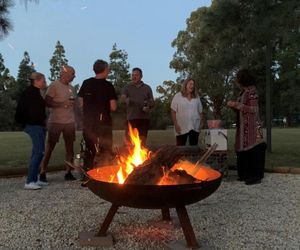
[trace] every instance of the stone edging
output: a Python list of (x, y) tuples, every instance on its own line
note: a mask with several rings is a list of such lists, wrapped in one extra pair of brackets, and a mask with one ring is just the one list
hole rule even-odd
[(266, 167), (265, 172), (274, 173), (278, 173), (295, 174), (300, 174), (300, 168), (286, 167), (276, 167), (272, 168), (267, 168)]
[[(28, 168), (21, 167), (23, 168), (18, 168), (4, 169), (0, 169), (0, 177), (15, 177), (27, 175)], [(47, 171), (49, 172), (65, 170), (66, 169), (65, 165), (57, 165), (55, 166), (50, 166)]]
[[(27, 168), (13, 168), (11, 169), (0, 169), (0, 177), (12, 177), (23, 176), (27, 174)], [(274, 167), (272, 168), (267, 168), (266, 167), (265, 172), (272, 173), (293, 174), (300, 174), (300, 168), (286, 167)], [(57, 171), (65, 170), (65, 165), (55, 165), (57, 166), (53, 166), (49, 167), (48, 171), (50, 172)]]

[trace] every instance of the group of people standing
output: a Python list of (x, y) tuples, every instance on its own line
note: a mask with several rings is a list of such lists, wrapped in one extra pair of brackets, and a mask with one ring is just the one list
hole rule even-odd
[[(32, 73), (30, 77), (31, 84), (22, 94), (17, 106), (15, 117), (16, 121), (24, 126), (24, 131), (30, 136), (32, 143), (32, 152), (28, 170), (28, 174), (24, 189), (38, 190), (43, 186), (48, 185), (46, 175), (47, 167), (53, 151), (56, 145), (59, 140), (60, 134), (63, 134), (66, 154), (66, 161), (72, 162), (74, 153), (73, 145), (75, 140), (75, 90), (71, 83), (75, 76), (75, 71), (73, 67), (66, 65), (61, 68), (59, 79), (51, 83), (47, 89), (45, 76), (41, 73), (37, 72)], [(65, 180), (76, 180), (71, 171), (70, 166), (66, 165)], [(46, 107), (50, 109), (47, 123)], [(45, 140), (48, 132), (48, 138), (45, 148)]]
[[(73, 146), (76, 136), (76, 114), (79, 113), (82, 119), (83, 131), (83, 137), (85, 142), (86, 148), (84, 156), (84, 169), (88, 170), (94, 167), (94, 161), (96, 152), (100, 151), (102, 161), (108, 161), (113, 158), (112, 147), (113, 140), (112, 135), (112, 123), (111, 112), (117, 110), (117, 100), (118, 98), (112, 83), (106, 80), (109, 73), (109, 66), (107, 62), (103, 60), (96, 60), (93, 66), (95, 76), (85, 80), (82, 84), (77, 96), (74, 88), (71, 83), (75, 77), (75, 72), (74, 68), (68, 65), (64, 65), (61, 69), (59, 79), (51, 83), (47, 89), (45, 76), (41, 73), (37, 72), (32, 73), (30, 77), (31, 84), (22, 94), (17, 106), (15, 118), (17, 122), (23, 125), (24, 131), (30, 136), (32, 143), (32, 152), (28, 170), (28, 174), (24, 189), (34, 190), (39, 189), (48, 184), (46, 175), (47, 167), (53, 151), (62, 133), (65, 146), (65, 158), (67, 162), (73, 162), (74, 152)], [(142, 80), (142, 71), (139, 67), (132, 70), (132, 82), (127, 85), (122, 91), (121, 99), (127, 106), (127, 116), (128, 122), (133, 128), (137, 128), (141, 137), (142, 143), (145, 144), (150, 123), (149, 116), (149, 112), (154, 104), (154, 100), (152, 91), (149, 85), (145, 84)], [(69, 164), (66, 164), (65, 180), (75, 180), (70, 168)], [(49, 108), (49, 116), (47, 122), (46, 108)], [(46, 132), (48, 132), (47, 142), (45, 147)]]
[[(111, 112), (116, 111), (118, 98), (112, 83), (107, 80), (109, 72), (109, 64), (103, 60), (96, 60), (93, 66), (95, 76), (85, 80), (77, 94), (71, 83), (75, 77), (75, 69), (68, 65), (62, 66), (59, 79), (53, 82), (47, 87), (45, 77), (42, 73), (36, 72), (32, 73), (30, 77), (31, 84), (23, 93), (18, 103), (15, 117), (17, 122), (23, 125), (25, 133), (30, 136), (32, 143), (32, 152), (28, 170), (28, 174), (24, 189), (37, 190), (48, 184), (46, 175), (49, 159), (62, 133), (65, 146), (65, 158), (67, 162), (73, 162), (74, 152), (73, 146), (76, 136), (76, 114), (80, 114), (82, 122), (83, 136), (86, 147), (84, 157), (84, 170), (92, 169), (95, 165), (95, 154), (100, 151), (103, 162), (109, 162), (114, 156), (112, 151), (113, 141)], [(260, 122), (258, 116), (258, 98), (253, 79), (245, 76), (246, 72), (241, 71), (237, 75), (238, 82), (242, 88), (241, 95), (237, 101), (229, 101), (228, 106), (237, 112), (238, 121), (237, 125), (236, 142), (237, 161), (239, 178), (249, 184), (259, 183), (263, 176), (265, 144), (263, 143)], [(174, 126), (177, 146), (184, 146), (188, 139), (189, 145), (197, 145), (200, 132), (204, 125), (202, 105), (194, 79), (189, 78), (184, 81), (181, 91), (175, 94), (171, 103), (171, 116)], [(140, 68), (132, 68), (132, 81), (123, 88), (121, 94), (121, 101), (125, 103), (127, 108), (127, 122), (133, 128), (137, 128), (143, 145), (145, 146), (150, 123), (149, 111), (155, 105), (151, 87), (142, 81), (143, 73)], [(66, 164), (65, 180), (75, 180), (69, 165)], [(128, 124), (125, 130), (126, 139), (128, 140)], [(46, 108), (49, 108), (49, 116), (47, 122)], [(46, 146), (45, 141), (47, 132), (48, 136)]]

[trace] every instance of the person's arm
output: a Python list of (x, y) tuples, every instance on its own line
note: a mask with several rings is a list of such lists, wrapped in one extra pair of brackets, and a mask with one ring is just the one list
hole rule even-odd
[(176, 112), (171, 108), (171, 117), (174, 125), (175, 131), (179, 134), (181, 133), (181, 129), (177, 122), (176, 116)]
[(74, 104), (74, 100), (69, 100), (61, 102), (57, 102), (52, 99), (54, 98), (48, 95), (46, 95), (45, 100), (48, 107), (53, 108), (66, 108), (73, 107)]
[(112, 111), (116, 111), (117, 107), (117, 101), (115, 99), (111, 99), (113, 100), (110, 100), (110, 110)]
[(78, 97), (78, 105), (81, 110), (83, 106), (83, 98), (82, 97)]
[(204, 116), (202, 112), (200, 114), (200, 130), (204, 128), (204, 124), (205, 120), (204, 122)]
[(149, 89), (150, 87), (150, 96), (148, 102), (148, 107), (151, 109), (154, 105), (155, 103), (152, 90), (150, 86)]
[(126, 103), (126, 105), (129, 105), (130, 102), (129, 97), (128, 97), (124, 94), (122, 94), (121, 97), (121, 101), (122, 103)]
[(17, 104), (15, 116), (15, 121), (25, 127), (26, 121), (26, 116), (25, 118), (26, 110), (25, 112), (26, 107), (26, 103), (25, 100), (24, 95), (23, 93), (20, 99)]
[(229, 101), (227, 102), (227, 106), (233, 109), (242, 111), (246, 113), (254, 113), (258, 112), (258, 96), (256, 90), (252, 90), (244, 93), (243, 95), (245, 95), (243, 99), (243, 103), (241, 102), (233, 101)]
[(204, 119), (203, 110), (203, 106), (200, 98), (199, 96), (198, 110), (200, 118), (199, 130), (203, 129), (204, 125)]

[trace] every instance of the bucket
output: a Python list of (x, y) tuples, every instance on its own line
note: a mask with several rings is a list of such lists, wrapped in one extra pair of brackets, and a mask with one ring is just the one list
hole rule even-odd
[(207, 120), (207, 124), (209, 129), (214, 129), (223, 127), (222, 126), (222, 120)]

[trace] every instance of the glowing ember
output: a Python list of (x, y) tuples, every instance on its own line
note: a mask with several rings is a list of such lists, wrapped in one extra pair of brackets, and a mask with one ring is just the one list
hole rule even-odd
[(121, 185), (122, 184), (124, 183), (128, 175), (132, 172), (134, 168), (141, 164), (146, 160), (149, 158), (150, 152), (150, 151), (143, 147), (142, 147), (140, 138), (139, 137), (138, 131), (135, 127), (134, 129), (129, 125), (129, 134), (131, 143), (133, 147), (134, 148), (128, 148), (130, 154), (126, 157), (120, 155), (118, 163), (120, 166), (120, 168), (117, 174), (118, 181)]
[(201, 181), (209, 181), (218, 178), (220, 175), (220, 173), (209, 167), (205, 165), (202, 165), (197, 173), (194, 173), (195, 165), (194, 163), (184, 160), (179, 160), (177, 163), (172, 166), (171, 171), (173, 171), (177, 169), (180, 170), (184, 170), (195, 178)]

